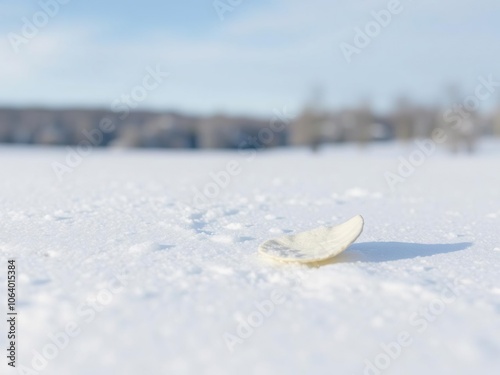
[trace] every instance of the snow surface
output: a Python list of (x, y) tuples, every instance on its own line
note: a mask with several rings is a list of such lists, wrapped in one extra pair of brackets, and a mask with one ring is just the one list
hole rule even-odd
[[(415, 145), (379, 145), (360, 150), (354, 146), (331, 147), (315, 155), (306, 150), (275, 150), (259, 153), (252, 161), (239, 152), (139, 151), (112, 152), (97, 149), (59, 183), (50, 163), (66, 159), (66, 149), (0, 147), (0, 229), (1, 283), (5, 286), (6, 260), (14, 256), (18, 261), (19, 364), (25, 367), (19, 372), (8, 369), (2, 355), (1, 374), (379, 374), (499, 374), (500, 366), (500, 142), (483, 142), (479, 154), (453, 156), (441, 150), (432, 155), (392, 192), (383, 173), (397, 170), (399, 157), (409, 157)], [(344, 221), (359, 213), (365, 218), (365, 230), (356, 243), (332, 261), (312, 266), (274, 262), (257, 254), (258, 245), (267, 239)], [(193, 205), (194, 189), (203, 190), (212, 180), (210, 173), (226, 170), (228, 161), (236, 161), (242, 170), (217, 197)], [(7, 346), (3, 328), (0, 343)], [(44, 364), (40, 352), (51, 358)], [(6, 305), (5, 292), (1, 293), (2, 305)], [(59, 337), (59, 349), (51, 344)], [(266, 308), (266, 317), (257, 307)]]

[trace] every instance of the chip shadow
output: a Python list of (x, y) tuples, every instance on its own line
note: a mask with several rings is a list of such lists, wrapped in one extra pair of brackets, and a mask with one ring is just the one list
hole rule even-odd
[(472, 242), (463, 242), (451, 244), (429, 244), (405, 242), (366, 242), (351, 245), (346, 251), (333, 258), (314, 264), (317, 266), (336, 263), (345, 263), (360, 262), (375, 263), (425, 257), (441, 254), (450, 253), (467, 249), (472, 245)]

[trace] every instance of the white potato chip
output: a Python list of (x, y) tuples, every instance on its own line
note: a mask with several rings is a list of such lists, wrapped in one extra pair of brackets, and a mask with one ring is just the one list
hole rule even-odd
[(341, 253), (358, 238), (362, 231), (364, 222), (362, 216), (358, 215), (339, 225), (328, 227), (322, 227), (292, 235), (288, 235), (269, 240), (259, 246), (259, 253), (281, 261), (285, 261), (305, 263), (322, 261), (333, 257)]

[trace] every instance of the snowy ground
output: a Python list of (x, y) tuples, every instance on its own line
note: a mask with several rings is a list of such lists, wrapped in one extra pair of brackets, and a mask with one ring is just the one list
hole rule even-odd
[[(368, 374), (500, 374), (500, 142), (483, 142), (479, 154), (454, 156), (441, 151), (433, 153), (392, 191), (383, 175), (388, 171), (396, 173), (400, 156), (407, 158), (416, 146), (376, 145), (361, 151), (353, 146), (325, 149), (314, 155), (305, 150), (276, 150), (262, 153), (252, 160), (238, 152), (138, 151), (112, 152), (96, 150), (59, 183), (50, 164), (65, 161), (66, 149), (0, 147), (0, 231), (1, 283), (5, 285), (7, 259), (15, 257), (18, 263), (19, 361), (23, 371), (10, 371), (2, 355), (1, 374)], [(365, 217), (365, 230), (356, 243), (332, 262), (312, 267), (272, 262), (257, 255), (258, 244), (266, 239), (348, 219), (358, 213)], [(196, 195), (214, 181), (210, 174), (228, 169), (238, 172), (215, 197), (205, 200)], [(6, 348), (6, 335), (2, 327), (0, 342)], [(0, 295), (5, 312), (6, 296), (3, 291)]]

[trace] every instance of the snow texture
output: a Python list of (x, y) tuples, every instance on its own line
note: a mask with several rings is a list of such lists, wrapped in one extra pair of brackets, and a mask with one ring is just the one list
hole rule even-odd
[[(15, 257), (18, 263), (19, 363), (25, 372), (7, 369), (4, 356), (1, 374), (326, 374), (500, 374), (500, 143), (488, 142), (474, 155), (451, 155), (440, 150), (431, 155), (392, 191), (383, 175), (388, 171), (397, 172), (401, 157), (408, 158), (415, 145), (376, 145), (361, 150), (353, 146), (328, 147), (315, 155), (304, 149), (263, 151), (252, 159), (239, 152), (137, 151), (114, 152), (95, 150), (59, 182), (50, 163), (65, 161), (66, 149), (0, 147), (0, 230), (1, 284), (5, 285), (7, 259)], [(350, 248), (330, 261), (314, 266), (277, 262), (257, 254), (258, 245), (268, 239), (345, 221), (358, 213), (365, 218), (364, 232)], [(228, 162), (237, 163), (239, 172), (211, 199), (200, 196), (206, 187), (228, 170)], [(1, 334), (0, 343), (6, 348), (6, 334)], [(1, 292), (2, 304), (6, 305), (6, 294)]]

